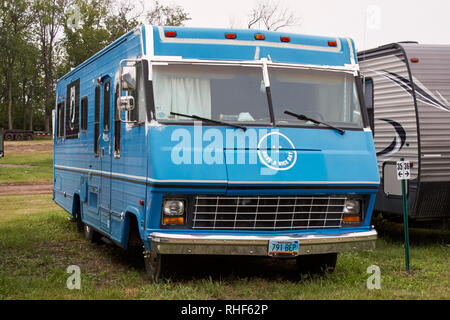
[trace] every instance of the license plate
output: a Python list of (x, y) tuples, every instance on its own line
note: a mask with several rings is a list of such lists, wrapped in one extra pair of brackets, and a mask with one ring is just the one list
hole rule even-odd
[(289, 256), (296, 256), (298, 255), (299, 247), (299, 241), (297, 240), (288, 240), (284, 241), (274, 240), (270, 240), (269, 242), (268, 255), (271, 256), (279, 257), (284, 256), (288, 257)]

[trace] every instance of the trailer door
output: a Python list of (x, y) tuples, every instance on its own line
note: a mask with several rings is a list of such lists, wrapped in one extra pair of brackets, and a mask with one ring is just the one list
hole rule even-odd
[(102, 173), (101, 178), (99, 207), (100, 213), (100, 225), (101, 229), (109, 233), (110, 227), (111, 199), (111, 171), (112, 149), (111, 136), (112, 138), (111, 119), (111, 104), (112, 98), (111, 81), (109, 77), (103, 80), (102, 85), (103, 119), (102, 134), (99, 140), (99, 148), (101, 163), (101, 169)]

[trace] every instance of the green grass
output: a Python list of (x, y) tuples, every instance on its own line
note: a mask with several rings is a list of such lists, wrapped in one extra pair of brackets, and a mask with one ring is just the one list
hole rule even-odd
[[(282, 260), (228, 257), (188, 257), (176, 258), (170, 271), (170, 279), (153, 285), (147, 281), (143, 264), (132, 259), (121, 249), (112, 245), (87, 243), (77, 232), (75, 224), (67, 221), (68, 214), (54, 204), (49, 195), (18, 196), (0, 196), (0, 299), (446, 299), (450, 299), (450, 246), (442, 244), (412, 245), (411, 250), (411, 274), (404, 272), (404, 250), (401, 242), (391, 242), (381, 239), (377, 241), (377, 249), (372, 252), (344, 253), (339, 256), (335, 273), (320, 277), (298, 276), (293, 260)], [(67, 277), (66, 268), (70, 265), (78, 265), (81, 269), (81, 290), (69, 290), (66, 286)], [(381, 270), (381, 290), (368, 290), (365, 283), (370, 275), (365, 272), (370, 265), (378, 265)]]
[(51, 181), (53, 174), (53, 156), (51, 152), (36, 152), (31, 154), (27, 153), (14, 153), (6, 154), (5, 158), (0, 158), (0, 183), (26, 182), (47, 181)]

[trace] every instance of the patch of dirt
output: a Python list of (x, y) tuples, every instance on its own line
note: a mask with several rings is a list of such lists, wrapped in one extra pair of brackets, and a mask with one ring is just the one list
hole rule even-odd
[(32, 167), (35, 165), (24, 164), (26, 165), (22, 164), (0, 164), (0, 167), (13, 168), (28, 167)]
[(0, 195), (21, 194), (51, 194), (53, 190), (53, 182), (43, 181), (45, 182), (22, 183), (0, 183)]
[(5, 141), (4, 146), (5, 144), (5, 156), (9, 153), (19, 153), (42, 152), (53, 152), (53, 140), (43, 140), (41, 141)]

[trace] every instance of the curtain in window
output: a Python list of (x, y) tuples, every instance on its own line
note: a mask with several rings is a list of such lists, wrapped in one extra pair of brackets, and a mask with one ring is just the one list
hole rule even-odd
[(158, 93), (155, 96), (155, 106), (158, 119), (165, 119), (172, 118), (170, 112), (186, 113), (190, 115), (194, 114), (206, 118), (211, 118), (211, 97), (210, 80), (203, 78), (197, 78), (179, 77), (171, 75), (167, 73), (159, 72), (155, 72), (153, 79), (154, 91)]

